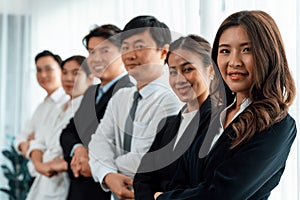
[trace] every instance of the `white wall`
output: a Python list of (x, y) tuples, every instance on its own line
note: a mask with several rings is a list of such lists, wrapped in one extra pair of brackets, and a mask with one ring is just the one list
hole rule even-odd
[[(33, 53), (37, 53), (45, 49), (49, 49), (60, 54), (64, 58), (68, 57), (74, 54), (88, 55), (81, 42), (82, 38), (86, 35), (94, 24), (102, 25), (100, 24), (111, 23), (117, 25), (122, 29), (129, 20), (138, 15), (145, 15), (147, 14), (156, 16), (160, 20), (165, 22), (173, 31), (183, 34), (190, 33), (199, 33), (200, 27), (198, 12), (198, 1), (194, 0), (188, 2), (183, 0), (164, 1), (158, 0), (147, 1), (133, 0), (117, 0), (113, 1), (101, 0), (96, 1), (90, 0), (81, 1), (79, 0), (54, 0), (48, 1), (32, 0), (30, 7), (32, 13), (33, 41)], [(192, 21), (188, 19), (193, 19)]]

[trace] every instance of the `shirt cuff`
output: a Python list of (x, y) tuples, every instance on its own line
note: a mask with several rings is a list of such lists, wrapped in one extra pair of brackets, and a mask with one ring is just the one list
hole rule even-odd
[(14, 147), (16, 151), (20, 154), (22, 153), (19, 149), (19, 147), (21, 143), (26, 141), (26, 138), (24, 137), (19, 137), (15, 139), (13, 145), (14, 143)]
[(99, 182), (102, 189), (106, 192), (110, 191), (110, 190), (104, 182), (104, 180), (105, 176), (109, 173), (118, 173), (117, 171), (111, 168), (107, 167), (106, 167), (102, 165), (98, 162), (90, 157), (89, 164), (91, 169), (92, 175), (92, 176), (95, 182)]
[(73, 157), (75, 151), (77, 147), (82, 146), (84, 146), (80, 143), (76, 144), (72, 147), (70, 154), (70, 157)]
[(46, 149), (45, 145), (41, 143), (36, 140), (31, 140), (30, 143), (29, 148), (26, 155), (27, 158), (30, 159), (30, 155), (33, 150), (41, 150), (43, 153)]

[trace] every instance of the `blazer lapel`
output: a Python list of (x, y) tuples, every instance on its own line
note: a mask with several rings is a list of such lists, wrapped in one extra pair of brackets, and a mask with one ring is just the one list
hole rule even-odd
[[(128, 75), (126, 75), (123, 77), (118, 81), (112, 85), (106, 93), (104, 93), (99, 102), (95, 106), (98, 122), (103, 118), (107, 105), (111, 97), (120, 89), (126, 87), (130, 87), (135, 85), (130, 81), (130, 79)], [(96, 96), (98, 92), (96, 94), (95, 92), (95, 98), (96, 100)], [(98, 91), (98, 89), (96, 90)], [(100, 88), (100, 85), (99, 86)]]
[(164, 139), (165, 137), (166, 139), (165, 144), (163, 145), (167, 145), (169, 144), (173, 149), (175, 142), (176, 138), (180, 125), (181, 119), (182, 121), (181, 116), (181, 111), (176, 117), (175, 121), (174, 119), (174, 124), (172, 125), (173, 124), (168, 125), (168, 126), (170, 130), (166, 130), (165, 133)]
[(238, 118), (234, 119), (235, 120), (231, 122), (221, 134), (221, 135), (215, 143), (211, 150), (209, 151), (208, 155), (211, 154), (213, 154), (214, 151), (217, 151), (215, 150), (223, 144), (221, 143), (227, 142), (225, 141), (231, 140), (229, 136), (229, 134), (233, 134), (233, 130), (234, 131), (232, 127), (232, 123), (234, 123), (237, 119)]
[(114, 88), (114, 84), (107, 92), (103, 94), (103, 95), (97, 104), (94, 103), (98, 122), (102, 119), (106, 109), (108, 102), (112, 96), (112, 95)]
[[(191, 145), (192, 143), (196, 138), (197, 133), (200, 125), (199, 121), (200, 119), (200, 115), (199, 111), (198, 111), (190, 122), (176, 145), (175, 149), (174, 150), (174, 155), (179, 158)], [(175, 140), (174, 138), (173, 145), (174, 147), (175, 141)]]

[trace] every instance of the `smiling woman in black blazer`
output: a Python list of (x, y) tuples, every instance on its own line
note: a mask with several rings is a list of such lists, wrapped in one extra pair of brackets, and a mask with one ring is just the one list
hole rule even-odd
[(186, 104), (177, 116), (171, 116), (161, 121), (156, 137), (148, 153), (143, 158), (139, 167), (138, 172), (135, 176), (133, 185), (135, 194), (135, 200), (153, 200), (156, 191), (164, 191), (174, 175), (178, 163), (178, 159), (191, 145), (198, 137), (203, 139), (208, 128), (211, 117), (212, 108), (218, 103), (214, 102), (213, 94), (209, 91), (213, 91), (214, 87), (210, 87), (215, 74), (211, 59), (211, 48), (209, 43), (201, 37), (196, 35), (190, 35), (185, 37), (182, 37), (172, 43), (169, 50), (166, 61), (169, 67), (169, 79), (170, 85), (180, 100)]
[(220, 115), (220, 129), (212, 142), (207, 152), (199, 157), (202, 141), (196, 143), (183, 157), (169, 191), (164, 193), (156, 193), (154, 197), (158, 200), (173, 199), (188, 200), (223, 200), (268, 199), (271, 192), (278, 184), (282, 175), (289, 152), (297, 132), (295, 121), (287, 112), (295, 97), (295, 85), (289, 69), (282, 40), (275, 21), (266, 13), (261, 11), (241, 11), (231, 15), (222, 23), (216, 35), (212, 51), (212, 58), (216, 62), (224, 80), (229, 89), (228, 92), (234, 94), (234, 100)]

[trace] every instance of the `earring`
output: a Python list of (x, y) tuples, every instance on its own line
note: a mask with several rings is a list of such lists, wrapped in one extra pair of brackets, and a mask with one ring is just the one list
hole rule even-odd
[(211, 74), (209, 77), (211, 81), (212, 80), (214, 79), (214, 75)]

